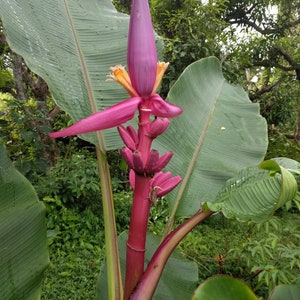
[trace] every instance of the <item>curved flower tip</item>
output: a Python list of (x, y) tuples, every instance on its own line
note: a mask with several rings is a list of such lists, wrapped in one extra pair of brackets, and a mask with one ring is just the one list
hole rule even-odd
[(183, 111), (183, 109), (182, 108), (164, 100), (157, 94), (153, 94), (151, 97), (151, 106), (152, 114), (157, 116), (160, 117), (166, 118), (175, 117), (179, 116)]
[(67, 136), (72, 136), (106, 129), (114, 127), (122, 124), (128, 121), (133, 118), (136, 110), (138, 106), (141, 101), (141, 97), (133, 97), (119, 103), (89, 116), (60, 131), (51, 133), (49, 135), (50, 137), (55, 138)]
[(149, 97), (152, 93), (156, 78), (157, 68), (157, 57), (154, 33), (151, 18), (148, 0), (133, 0), (131, 8), (128, 42), (127, 63), (131, 82), (135, 90), (143, 97)]

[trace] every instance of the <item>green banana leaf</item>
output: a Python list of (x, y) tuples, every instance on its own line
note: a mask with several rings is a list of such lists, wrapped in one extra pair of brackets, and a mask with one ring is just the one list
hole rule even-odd
[[(127, 93), (117, 83), (106, 80), (112, 66), (119, 64), (126, 65), (127, 35), (129, 23), (129, 16), (116, 11), (110, 0), (25, 0), (10, 1), (0, 0), (0, 16), (2, 20), (10, 47), (24, 58), (26, 63), (31, 70), (43, 78), (48, 84), (53, 97), (62, 110), (67, 111), (75, 122), (91, 114), (93, 110), (101, 110), (129, 97)], [(102, 132), (107, 150), (121, 148), (121, 142), (115, 128)], [(97, 145), (96, 135), (93, 133), (80, 136)]]
[[(175, 251), (174, 252), (167, 263), (153, 298), (153, 300), (166, 299), (179, 300), (186, 299), (190, 299), (197, 285), (198, 279), (198, 269), (197, 264), (182, 257), (179, 252)], [(96, 299), (100, 300), (107, 299), (107, 291), (106, 264), (104, 264), (97, 282), (96, 293), (97, 294)], [(161, 242), (161, 238), (149, 232), (147, 233), (146, 256), (145, 263), (148, 264), (153, 254)], [(123, 231), (118, 238), (123, 279), (125, 274), (126, 252), (127, 233)]]
[(268, 300), (296, 300), (300, 299), (300, 280), (298, 279), (295, 284), (289, 284), (291, 285), (285, 284), (279, 285), (274, 288), (269, 297)]
[(246, 283), (241, 280), (237, 279), (224, 275), (219, 275), (210, 278), (205, 281), (198, 287), (193, 296), (191, 300), (214, 300), (218, 299), (223, 300), (258, 300), (258, 298), (252, 291)]
[(166, 168), (174, 175), (181, 175), (183, 180), (179, 188), (168, 197), (173, 210), (179, 216), (190, 216), (198, 210), (201, 202), (213, 201), (219, 191), (228, 179), (234, 176), (243, 168), (247, 166), (256, 165), (262, 161), (267, 148), (267, 128), (265, 119), (259, 114), (259, 105), (251, 102), (245, 92), (239, 87), (234, 87), (227, 82), (222, 74), (220, 62), (215, 57), (209, 57), (196, 62), (188, 66), (171, 89), (167, 98), (171, 102), (181, 106), (184, 111), (182, 115), (174, 119), (167, 130), (156, 142), (156, 148), (163, 152), (173, 150), (174, 156)]
[(286, 169), (290, 170), (293, 173), (297, 174), (297, 170), (299, 173), (300, 169), (300, 163), (297, 161), (289, 158), (283, 157), (275, 157), (277, 158), (272, 158), (272, 160), (276, 161), (278, 164)]
[(225, 216), (229, 218), (235, 218), (242, 221), (246, 221), (251, 220), (257, 222), (263, 222), (273, 215), (276, 209), (282, 206), (287, 202), (292, 200), (295, 196), (298, 188), (297, 183), (293, 175), (286, 169), (282, 167), (276, 162), (271, 160), (260, 163), (260, 169), (254, 167), (246, 168), (240, 171), (238, 175), (227, 181), (218, 194), (215, 202), (207, 203), (208, 207), (214, 211), (222, 211)]
[(277, 158), (272, 158), (272, 160), (276, 161), (279, 165), (283, 167), (289, 171), (293, 174), (297, 182), (298, 186), (298, 190), (295, 196), (292, 200), (285, 203), (285, 206), (287, 210), (291, 209), (293, 206), (293, 205), (297, 207), (300, 212), (300, 193), (299, 189), (300, 179), (300, 164), (299, 162), (289, 158), (283, 157), (275, 157)]
[(27, 299), (30, 300), (39, 299), (41, 282), (44, 271), (48, 264), (47, 238), (45, 222), (45, 206), (39, 201), (33, 188), (26, 178), (15, 169), (7, 156), (4, 145), (0, 143), (0, 299), (11, 300)]

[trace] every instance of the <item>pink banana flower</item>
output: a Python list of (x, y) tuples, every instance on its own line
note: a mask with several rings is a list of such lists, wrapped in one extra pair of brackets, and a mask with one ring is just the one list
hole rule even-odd
[(183, 113), (181, 108), (162, 99), (159, 95), (155, 93), (168, 66), (168, 63), (161, 62), (157, 62), (157, 57), (154, 34), (151, 19), (148, 2), (147, 1), (133, 0), (132, 7), (129, 30), (127, 60), (129, 75), (123, 66), (118, 65), (111, 68), (112, 73), (108, 77), (122, 85), (129, 94), (130, 98), (103, 110), (95, 113), (75, 123), (69, 127), (60, 131), (48, 134), (54, 138), (70, 136), (107, 129), (121, 125), (133, 118), (137, 109), (141, 109), (148, 111), (155, 116), (165, 118), (175, 117)]

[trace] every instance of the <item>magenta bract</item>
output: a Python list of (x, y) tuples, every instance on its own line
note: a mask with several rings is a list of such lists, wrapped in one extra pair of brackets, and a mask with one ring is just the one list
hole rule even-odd
[(120, 125), (128, 121), (133, 118), (138, 106), (141, 101), (141, 97), (132, 97), (108, 108), (93, 114), (88, 117), (77, 122), (63, 130), (55, 132), (49, 134), (50, 137), (55, 138), (74, 135), (87, 133), (110, 128)]
[(157, 94), (153, 94), (150, 99), (151, 99), (151, 110), (153, 115), (164, 118), (168, 118), (175, 117), (179, 116), (182, 112), (183, 111), (181, 107), (175, 105), (168, 102), (164, 100)]

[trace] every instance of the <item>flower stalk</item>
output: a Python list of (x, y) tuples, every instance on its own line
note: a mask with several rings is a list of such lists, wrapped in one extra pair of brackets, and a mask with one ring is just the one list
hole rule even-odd
[(154, 293), (166, 263), (175, 248), (180, 242), (193, 228), (213, 214), (209, 209), (205, 210), (200, 209), (194, 216), (190, 218), (167, 236), (162, 242), (152, 257), (145, 271), (141, 277), (139, 282), (135, 289), (131, 295), (129, 300), (137, 300), (141, 299), (146, 300), (150, 300)]
[(128, 299), (133, 290), (140, 279), (144, 271), (145, 249), (146, 240), (146, 236), (150, 206), (149, 194), (151, 177), (147, 176), (137, 175), (135, 177), (136, 186), (133, 199), (130, 222), (127, 244), (126, 259), (126, 271), (124, 291), (124, 299)]

